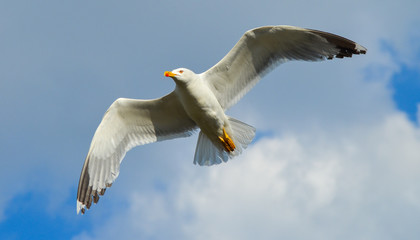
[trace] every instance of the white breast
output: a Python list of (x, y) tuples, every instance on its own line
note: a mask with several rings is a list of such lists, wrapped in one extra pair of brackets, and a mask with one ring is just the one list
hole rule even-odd
[(206, 83), (197, 75), (196, 79), (184, 85), (177, 85), (175, 92), (177, 93), (183, 105), (185, 110), (192, 120), (194, 120), (196, 123), (207, 136), (211, 138), (219, 136), (222, 134), (222, 129), (224, 125), (227, 121), (227, 118), (222, 108), (217, 99)]

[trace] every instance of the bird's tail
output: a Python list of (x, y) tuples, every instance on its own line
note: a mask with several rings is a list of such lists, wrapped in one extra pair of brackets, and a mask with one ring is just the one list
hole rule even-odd
[(232, 131), (232, 138), (235, 145), (234, 151), (228, 151), (221, 145), (215, 145), (204, 133), (200, 132), (199, 135), (194, 158), (194, 164), (198, 164), (201, 166), (209, 166), (223, 162), (227, 162), (229, 159), (242, 153), (242, 152), (252, 141), (255, 135), (255, 128), (236, 119), (229, 117), (229, 120)]

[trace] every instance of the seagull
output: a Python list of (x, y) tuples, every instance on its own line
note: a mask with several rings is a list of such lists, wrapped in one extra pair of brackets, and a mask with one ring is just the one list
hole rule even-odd
[(215, 65), (203, 73), (197, 74), (186, 68), (180, 68), (165, 72), (163, 76), (172, 78), (176, 85), (175, 90), (167, 95), (157, 99), (145, 100), (122, 98), (115, 100), (106, 112), (93, 137), (80, 177), (77, 195), (77, 214), (90, 208), (92, 203), (97, 203), (99, 199), (118, 177), (121, 162), (127, 151), (137, 146), (164, 140), (190, 136), (200, 129), (193, 162), (201, 166), (208, 166), (225, 162), (241, 153), (252, 142), (256, 131), (254, 127), (226, 115), (225, 111), (236, 103), (267, 73), (279, 64), (292, 60), (317, 61), (328, 59), (350, 57), (354, 54), (365, 54), (367, 49), (353, 41), (337, 35), (322, 31), (290, 26), (280, 25), (278, 26), (265, 26), (246, 31), (245, 33), (224, 58)]

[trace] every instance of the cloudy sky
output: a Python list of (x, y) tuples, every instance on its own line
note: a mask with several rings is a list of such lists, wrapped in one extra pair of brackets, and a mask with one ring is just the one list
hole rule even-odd
[[(416, 0), (386, 1), (292, 1), (210, 1), (203, 3), (196, 1), (51, 1), (1, 1), (0, 8), (0, 155), (0, 239), (249, 239), (417, 239), (420, 235), (420, 16), (420, 2)], [(280, 24), (293, 25), (332, 32), (354, 40), (368, 48), (367, 55), (346, 59), (313, 63), (289, 62), (271, 72), (235, 106), (229, 110), (228, 114), (256, 127), (258, 137), (243, 155), (225, 164), (212, 167), (199, 167), (192, 164), (197, 135), (138, 147), (128, 153), (122, 164), (120, 176), (104, 197), (83, 216), (76, 214), (76, 191), (80, 172), (94, 132), (107, 108), (118, 97), (141, 98), (147, 99), (159, 97), (173, 90), (174, 83), (163, 76), (163, 71), (185, 66), (198, 73), (206, 70), (223, 57), (246, 30), (259, 26)]]

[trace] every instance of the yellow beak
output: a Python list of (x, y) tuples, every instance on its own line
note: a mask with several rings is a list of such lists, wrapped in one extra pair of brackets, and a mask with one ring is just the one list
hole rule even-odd
[(165, 71), (164, 74), (165, 77), (174, 77), (177, 75), (175, 74), (170, 71)]

